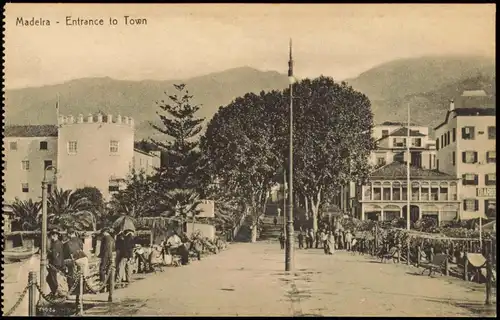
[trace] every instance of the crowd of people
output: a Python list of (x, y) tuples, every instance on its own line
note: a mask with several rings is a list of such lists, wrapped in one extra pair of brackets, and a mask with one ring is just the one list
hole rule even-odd
[[(315, 234), (312, 228), (303, 230), (300, 227), (298, 234), (298, 249), (323, 249), (325, 254), (333, 254), (336, 250), (340, 250), (344, 249), (350, 252), (356, 244), (356, 240), (350, 230), (345, 231), (339, 228), (333, 230), (326, 228), (320, 228)], [(279, 236), (280, 248), (284, 250), (286, 241), (286, 236), (282, 231)]]
[[(138, 273), (153, 271), (153, 266), (159, 264), (168, 265), (175, 261), (174, 257), (179, 257), (180, 264), (184, 265), (189, 264), (190, 253), (194, 253), (198, 260), (201, 260), (202, 251), (207, 250), (215, 253), (225, 248), (225, 242), (216, 237), (215, 241), (207, 241), (199, 235), (191, 239), (184, 233), (173, 230), (167, 238), (158, 245), (147, 247), (142, 246), (138, 243), (133, 230), (124, 230), (116, 232), (111, 228), (105, 227), (99, 233), (100, 243), (98, 250), (94, 250), (99, 261), (99, 279), (101, 283), (108, 282), (111, 268), (115, 267), (115, 284), (130, 283), (132, 279), (132, 274), (135, 269)], [(68, 229), (66, 233), (66, 239), (62, 240), (62, 232), (55, 229), (49, 232), (50, 239), (47, 254), (49, 264), (48, 269), (47, 282), (51, 291), (50, 295), (61, 298), (67, 294), (66, 286), (62, 282), (66, 281), (68, 289), (73, 287), (75, 279), (74, 275), (78, 272), (82, 272), (85, 278), (89, 278), (89, 256), (84, 250), (83, 242), (74, 229)], [(105, 286), (100, 290), (103, 292), (110, 289)]]

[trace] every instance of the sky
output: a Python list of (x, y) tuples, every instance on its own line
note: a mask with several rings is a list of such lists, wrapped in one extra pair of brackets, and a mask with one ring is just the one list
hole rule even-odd
[[(294, 71), (299, 78), (327, 75), (339, 80), (354, 77), (375, 66), (395, 59), (431, 55), (472, 55), (495, 56), (495, 4), (399, 4), (355, 5), (351, 4), (107, 4), (6, 4), (5, 9), (5, 80), (4, 85), (8, 89), (61, 83), (73, 79), (89, 77), (108, 77), (124, 80), (171, 80), (184, 79), (244, 66), (287, 73), (289, 37), (293, 39)], [(97, 19), (103, 18), (104, 26), (66, 26), (66, 16)], [(16, 21), (21, 17), (26, 20), (35, 19), (50, 20), (50, 26), (16, 26)], [(147, 25), (124, 25), (124, 15), (147, 19)], [(109, 18), (117, 18), (117, 26), (109, 25)]]

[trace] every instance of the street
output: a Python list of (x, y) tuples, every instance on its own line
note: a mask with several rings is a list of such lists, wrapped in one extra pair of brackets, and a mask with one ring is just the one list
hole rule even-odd
[[(247, 243), (231, 244), (229, 249), (217, 255), (209, 256), (199, 262), (194, 260), (190, 265), (178, 268), (167, 268), (161, 273), (137, 276), (143, 278), (115, 292), (115, 303), (106, 303), (107, 294), (85, 296), (86, 303), (96, 302), (95, 306), (85, 311), (85, 315), (113, 315), (117, 316), (134, 315), (249, 316), (477, 316), (487, 316), (484, 304), (484, 286), (438, 275), (434, 278), (415, 274), (416, 268), (391, 262), (382, 264), (368, 256), (360, 256), (338, 251), (332, 256), (323, 255), (321, 250), (296, 250), (295, 270), (292, 276), (284, 273), (284, 252), (279, 249), (279, 243), (258, 242), (253, 244)], [(495, 310), (493, 306), (487, 310)]]

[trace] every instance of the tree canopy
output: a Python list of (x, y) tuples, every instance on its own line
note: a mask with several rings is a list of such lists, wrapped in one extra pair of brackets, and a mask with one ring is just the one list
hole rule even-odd
[[(310, 206), (316, 224), (318, 209), (325, 199), (339, 191), (340, 186), (350, 181), (361, 182), (366, 178), (369, 170), (368, 157), (373, 145), (371, 134), (373, 119), (370, 102), (366, 96), (354, 90), (344, 82), (339, 84), (327, 77), (320, 77), (312, 80), (306, 79), (293, 86), (293, 143), (294, 183), (295, 195)], [(281, 92), (275, 91), (250, 94), (237, 98), (227, 106), (221, 107), (209, 124), (201, 145), (203, 156), (209, 164), (206, 169), (211, 172), (211, 176), (219, 178), (226, 189), (236, 191), (256, 215), (262, 214), (265, 210), (268, 192), (274, 183), (281, 182), (284, 169), (288, 168), (289, 132), (289, 113), (290, 93), (287, 89)]]

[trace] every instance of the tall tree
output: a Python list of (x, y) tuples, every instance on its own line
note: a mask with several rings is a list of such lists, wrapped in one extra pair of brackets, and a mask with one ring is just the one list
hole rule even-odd
[(199, 142), (199, 134), (202, 129), (203, 118), (196, 118), (195, 114), (201, 107), (192, 103), (193, 96), (190, 95), (184, 84), (174, 85), (177, 93), (169, 96), (170, 104), (162, 100), (156, 103), (162, 111), (157, 113), (163, 124), (161, 127), (153, 123), (150, 124), (161, 133), (168, 136), (170, 140), (164, 141), (152, 140), (158, 147), (164, 150), (167, 158), (166, 165), (162, 166), (158, 172), (159, 186), (163, 195), (167, 190), (180, 189), (194, 189), (197, 185), (196, 178), (200, 155), (198, 148)]
[[(373, 147), (373, 141), (371, 137), (371, 130), (373, 126), (373, 116), (370, 102), (366, 96), (354, 90), (343, 81), (340, 85), (327, 77), (320, 77), (313, 80), (306, 79), (295, 85), (294, 90), (294, 184), (307, 201), (313, 218), (313, 228), (317, 230), (319, 208), (326, 198), (331, 196), (338, 192), (341, 186), (345, 185), (349, 182), (361, 183), (367, 176), (369, 171), (368, 157)], [(284, 96), (289, 95), (288, 90), (284, 90)]]
[(253, 217), (252, 234), (252, 240), (256, 241), (258, 217), (264, 213), (267, 202), (267, 195), (276, 174), (276, 169), (283, 161), (276, 152), (277, 147), (274, 123), (269, 118), (269, 109), (273, 108), (273, 105), (281, 103), (281, 97), (279, 92), (274, 91), (269, 93), (253, 94), (247, 94), (243, 97), (237, 99), (227, 106), (220, 109), (208, 125), (206, 133), (202, 141), (202, 149), (205, 157), (211, 160), (210, 169), (214, 176), (218, 177), (226, 190), (231, 190), (239, 195), (246, 207)]

